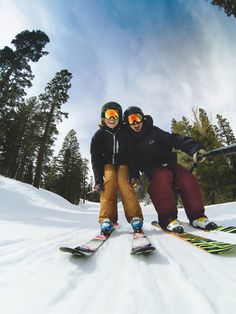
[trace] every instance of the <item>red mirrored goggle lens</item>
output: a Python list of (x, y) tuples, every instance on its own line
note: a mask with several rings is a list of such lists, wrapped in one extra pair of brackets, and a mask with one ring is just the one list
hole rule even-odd
[(142, 122), (142, 116), (139, 114), (132, 114), (128, 116), (128, 122), (131, 126), (132, 125), (136, 122), (138, 123)]
[(105, 117), (106, 119), (110, 119), (112, 117), (116, 120), (120, 119), (119, 118), (119, 114), (118, 111), (117, 111), (114, 109), (107, 109), (105, 112)]

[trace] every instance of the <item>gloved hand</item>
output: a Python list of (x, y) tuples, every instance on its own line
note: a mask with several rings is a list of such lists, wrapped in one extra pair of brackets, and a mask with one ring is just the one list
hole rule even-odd
[(195, 163), (199, 162), (200, 163), (204, 161), (205, 161), (206, 157), (206, 155), (205, 157), (206, 153), (205, 149), (199, 149), (198, 151), (193, 154), (193, 159)]
[(139, 183), (139, 180), (136, 178), (131, 178), (130, 181), (131, 185), (133, 188), (138, 187)]
[(101, 184), (97, 184), (93, 187), (93, 191), (96, 192), (101, 193), (103, 189), (103, 185)]

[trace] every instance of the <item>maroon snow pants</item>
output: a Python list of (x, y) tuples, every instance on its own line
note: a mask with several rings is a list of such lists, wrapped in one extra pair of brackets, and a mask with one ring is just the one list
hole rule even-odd
[(175, 164), (167, 167), (158, 167), (154, 172), (154, 174), (149, 186), (148, 191), (151, 199), (156, 210), (158, 214), (158, 218), (160, 225), (164, 230), (170, 222), (177, 218), (177, 214), (176, 193), (179, 193), (180, 197), (181, 197), (186, 214), (190, 222), (195, 219), (204, 216), (204, 210), (205, 212), (202, 196), (201, 189), (197, 180), (195, 176), (185, 168), (179, 164)]

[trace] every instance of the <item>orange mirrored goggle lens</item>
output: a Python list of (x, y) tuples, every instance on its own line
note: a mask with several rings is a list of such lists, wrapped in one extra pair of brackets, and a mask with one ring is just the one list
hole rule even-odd
[(106, 119), (110, 119), (112, 117), (116, 120), (120, 119), (119, 118), (119, 113), (114, 109), (107, 109), (105, 112), (105, 117)]
[(132, 114), (128, 116), (128, 123), (131, 125), (135, 124), (133, 123), (135, 122), (139, 123), (142, 122), (142, 116), (139, 114)]

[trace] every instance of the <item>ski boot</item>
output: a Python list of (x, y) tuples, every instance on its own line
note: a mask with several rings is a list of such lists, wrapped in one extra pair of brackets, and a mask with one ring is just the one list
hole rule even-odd
[(109, 218), (107, 218), (103, 220), (101, 224), (101, 235), (108, 236), (110, 235), (114, 228), (112, 223), (111, 222)]
[(208, 218), (206, 217), (202, 217), (198, 218), (192, 221), (192, 223), (191, 223), (194, 228), (209, 230), (213, 230), (217, 228), (217, 226), (214, 222), (210, 222)]
[(132, 218), (132, 219), (130, 223), (133, 229), (134, 233), (143, 233), (142, 226), (143, 226), (143, 222), (142, 219), (138, 218), (139, 217), (136, 217)]
[(175, 233), (180, 234), (184, 232), (184, 229), (183, 228), (177, 220), (176, 219), (174, 220), (168, 224), (166, 228), (167, 230), (172, 232)]

